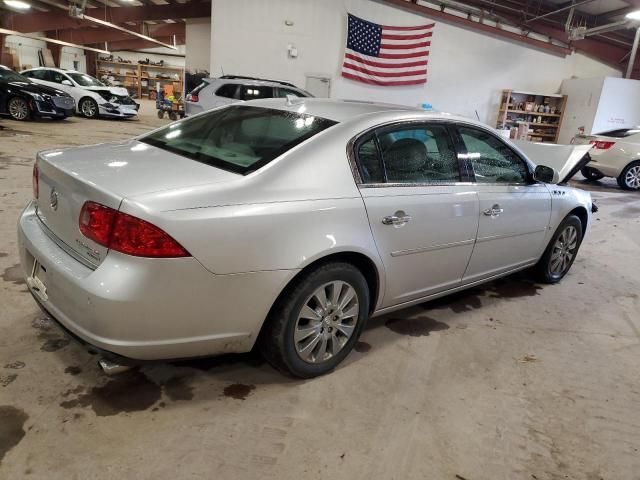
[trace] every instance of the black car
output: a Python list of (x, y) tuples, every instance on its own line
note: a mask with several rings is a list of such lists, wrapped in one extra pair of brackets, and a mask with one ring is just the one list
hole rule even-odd
[(33, 117), (61, 119), (74, 115), (75, 110), (75, 100), (65, 92), (49, 87), (37, 84), (26, 77), (17, 73), (5, 66), (0, 65), (0, 114), (7, 114), (16, 120), (27, 120)]

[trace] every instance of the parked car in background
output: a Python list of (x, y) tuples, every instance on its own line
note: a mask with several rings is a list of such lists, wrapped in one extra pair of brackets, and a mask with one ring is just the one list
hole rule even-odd
[(268, 98), (283, 98), (290, 94), (296, 97), (312, 97), (312, 95), (290, 83), (244, 76), (226, 75), (221, 77), (204, 79), (201, 83), (186, 96), (185, 103), (186, 116), (194, 115), (217, 107), (241, 101), (247, 101)]
[(572, 144), (592, 144), (590, 152), (591, 160), (580, 172), (589, 180), (598, 180), (604, 177), (615, 177), (619, 186), (626, 190), (640, 190), (640, 126), (613, 130), (593, 135), (575, 135)]
[(126, 89), (121, 87), (109, 87), (90, 75), (76, 71), (41, 67), (27, 70), (21, 73), (37, 83), (54, 87), (67, 92), (75, 99), (78, 113), (88, 118), (106, 117), (129, 118), (136, 116), (140, 105), (132, 99)]
[(353, 348), (368, 318), (429, 300), (533, 266), (543, 282), (559, 282), (569, 271), (592, 220), (591, 194), (565, 185), (565, 179), (580, 168), (583, 155), (572, 157), (574, 165), (557, 170), (532, 163), (520, 149), (498, 136), (493, 129), (470, 119), (403, 107), (362, 102), (288, 98), (254, 101), (225, 107), (180, 121), (129, 141), (38, 153), (33, 175), (34, 197), (19, 219), (19, 251), (28, 287), (41, 307), (77, 337), (103, 351), (107, 358), (168, 359), (250, 351), (256, 342), (270, 363), (298, 377), (312, 377), (333, 370)]
[(7, 114), (16, 120), (27, 120), (33, 117), (40, 118), (63, 119), (74, 114), (75, 104), (73, 98), (61, 90), (36, 84), (26, 77), (21, 75), (5, 66), (0, 65), (0, 114)]

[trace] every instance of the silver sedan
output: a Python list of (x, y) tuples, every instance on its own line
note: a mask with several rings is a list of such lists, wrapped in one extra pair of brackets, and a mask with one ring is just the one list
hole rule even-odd
[(257, 344), (271, 364), (298, 377), (311, 377), (331, 371), (346, 357), (355, 344), (368, 318), (435, 298), (530, 267), (546, 282), (557, 282), (569, 271), (591, 221), (592, 202), (588, 193), (566, 186), (556, 169), (534, 164), (518, 147), (496, 135), (492, 129), (468, 119), (396, 106), (359, 102), (293, 98), (256, 101), (224, 107), (195, 116), (126, 142), (40, 152), (33, 173), (34, 198), (19, 218), (20, 254), (27, 282), (37, 303), (69, 332), (110, 358), (170, 359), (249, 351)]

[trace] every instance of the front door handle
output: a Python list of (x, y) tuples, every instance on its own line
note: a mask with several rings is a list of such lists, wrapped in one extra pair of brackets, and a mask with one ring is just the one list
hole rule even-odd
[(504, 210), (505, 209), (501, 208), (499, 204), (495, 204), (490, 208), (488, 208), (483, 211), (484, 215), (494, 218), (500, 215)]
[(413, 218), (402, 210), (398, 210), (392, 215), (383, 217), (382, 222), (384, 225), (403, 226)]

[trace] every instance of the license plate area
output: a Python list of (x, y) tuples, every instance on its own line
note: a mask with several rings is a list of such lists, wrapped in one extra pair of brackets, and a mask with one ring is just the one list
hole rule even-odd
[(30, 290), (42, 300), (46, 302), (48, 298), (46, 284), (45, 286), (46, 276), (46, 268), (41, 265), (38, 261), (34, 259), (31, 274), (27, 277), (26, 282)]

